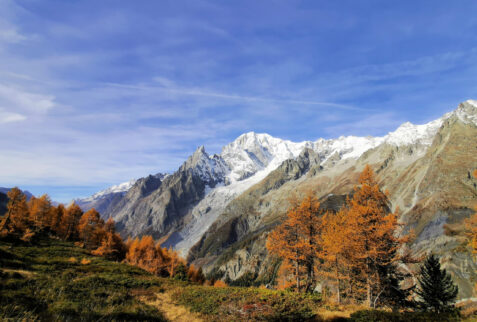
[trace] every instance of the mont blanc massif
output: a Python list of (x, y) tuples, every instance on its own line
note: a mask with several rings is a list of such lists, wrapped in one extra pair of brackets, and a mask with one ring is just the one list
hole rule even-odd
[(424, 125), (404, 123), (396, 130), (382, 137), (340, 137), (336, 139), (307, 141), (297, 143), (254, 132), (243, 134), (223, 148), (220, 154), (209, 155), (202, 145), (172, 174), (154, 174), (109, 188), (85, 199), (77, 199), (76, 203), (85, 210), (95, 207), (104, 218), (112, 217), (123, 237), (148, 234), (161, 241), (163, 246), (174, 248), (190, 262), (219, 278), (234, 280), (246, 276), (258, 281), (276, 266), (265, 245), (268, 233), (284, 220), (289, 205), (288, 196), (304, 194), (311, 190), (320, 198), (321, 207), (337, 210), (342, 206), (358, 181), (359, 174), (368, 163), (376, 173), (382, 188), (388, 190), (393, 210), (399, 207), (399, 220), (405, 232), (412, 232), (411, 249), (417, 256), (433, 252), (441, 257), (443, 265), (453, 276), (458, 285), (460, 298), (472, 297), (476, 268), (468, 253), (459, 250), (463, 242), (463, 221), (473, 213), (477, 198), (477, 179), (471, 175), (477, 167), (477, 101), (468, 100), (440, 118)]

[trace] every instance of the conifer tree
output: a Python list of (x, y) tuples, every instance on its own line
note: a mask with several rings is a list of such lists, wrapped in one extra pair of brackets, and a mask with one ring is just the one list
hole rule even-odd
[(300, 229), (298, 225), (299, 216), (296, 208), (293, 208), (288, 211), (288, 218), (268, 235), (266, 247), (269, 251), (283, 259), (286, 265), (293, 266), (293, 270), (295, 282), (296, 291), (300, 292), (300, 278), (303, 262), (305, 258), (304, 253), (303, 244), (300, 239)]
[(317, 243), (318, 237), (321, 231), (322, 227), (321, 219), (324, 211), (320, 209), (320, 203), (314, 194), (310, 190), (299, 205), (297, 210), (299, 217), (297, 223), (301, 231), (301, 240), (304, 259), (303, 263), (306, 274), (305, 287), (305, 292), (310, 292), (316, 283), (315, 271), (316, 259), (316, 252), (319, 251), (319, 244)]
[(101, 246), (92, 252), (93, 255), (102, 256), (112, 260), (116, 260), (118, 261), (124, 259), (126, 251), (126, 247), (124, 244), (120, 235), (116, 233), (115, 228), (114, 220), (110, 217), (107, 221), (104, 226), (105, 235), (101, 242)]
[(175, 272), (174, 279), (183, 281), (187, 281), (189, 280), (188, 275), (188, 270), (186, 265), (182, 262), (180, 262), (177, 267)]
[(196, 274), (195, 275), (195, 282), (200, 284), (204, 284), (206, 280), (206, 278), (203, 272), (202, 267), (199, 267)]
[[(471, 251), (474, 258), (474, 260), (477, 256), (477, 206), (475, 207), (476, 213), (469, 218), (465, 220), (465, 232), (467, 239), (467, 244), (470, 248)], [(477, 169), (473, 171), (473, 175), (477, 180)]]
[(104, 226), (104, 221), (100, 218), (100, 214), (93, 208), (88, 211), (84, 213), (79, 221), (78, 226), (79, 237), (83, 241), (84, 245), (87, 249), (95, 249), (100, 247), (102, 239), (105, 235)]
[(7, 212), (4, 216), (0, 222), (0, 236), (4, 237), (11, 234), (21, 235), (29, 226), (29, 220), (28, 222), (29, 212), (26, 197), (21, 190), (16, 187), (10, 190), (7, 194), (9, 200), (7, 204)]
[(267, 240), (267, 248), (271, 253), (280, 256), (285, 262), (281, 264), (287, 266), (292, 265), (293, 267), (296, 291), (302, 290), (299, 280), (304, 279), (304, 286), (303, 290), (307, 292), (311, 290), (315, 283), (315, 266), (317, 247), (317, 239), (320, 233), (321, 225), (321, 216), (323, 211), (320, 208), (320, 204), (315, 196), (310, 191), (301, 202), (291, 200), (291, 206), (287, 214), (287, 219), (270, 233)]
[(341, 304), (341, 297), (342, 281), (348, 279), (349, 261), (351, 257), (349, 244), (350, 236), (353, 233), (350, 229), (346, 222), (346, 212), (342, 210), (335, 214), (331, 213), (326, 213), (322, 220), (322, 232), (319, 241), (320, 246), (317, 255), (323, 262), (318, 269), (320, 275), (335, 280), (337, 293), (337, 302)]
[(59, 236), (61, 238), (64, 240), (76, 240), (79, 236), (78, 228), (79, 222), (83, 214), (83, 212), (79, 206), (75, 202), (68, 207), (62, 217), (60, 222), (60, 226), (58, 230)]
[(52, 231), (58, 235), (61, 228), (61, 221), (65, 214), (66, 210), (63, 204), (60, 204), (56, 207), (52, 207), (51, 212), (50, 221), (49, 225), (51, 230)]
[(439, 260), (435, 255), (430, 255), (425, 261), (420, 270), (420, 275), (418, 279), (419, 286), (416, 292), (420, 299), (418, 303), (423, 309), (432, 311), (435, 313), (440, 313), (449, 311), (453, 308), (453, 304), (458, 294), (458, 287), (453, 282), (451, 276), (447, 273), (445, 269), (441, 269), (441, 266)]
[(38, 230), (42, 230), (46, 228), (49, 228), (52, 211), (51, 201), (48, 195), (44, 194), (39, 198), (32, 197), (28, 203), (30, 216), (30, 220), (36, 228)]
[(171, 248), (169, 250), (165, 249), (166, 253), (165, 256), (166, 254), (168, 265), (168, 272), (170, 277), (176, 276), (175, 275), (177, 268), (177, 267), (181, 261), (177, 253)]
[(391, 266), (398, 260), (397, 251), (401, 245), (405, 242), (405, 238), (396, 238), (395, 233), (398, 226), (396, 213), (390, 213), (388, 198), (386, 194), (381, 191), (374, 173), (368, 164), (359, 177), (360, 186), (355, 189), (352, 199), (348, 201), (345, 209), (346, 215), (346, 225), (353, 233), (349, 235), (347, 242), (350, 252), (349, 262), (355, 272), (361, 273), (354, 279), (363, 281), (366, 300), (369, 307), (374, 306), (386, 287), (385, 281), (386, 274), (383, 275), (383, 269)]

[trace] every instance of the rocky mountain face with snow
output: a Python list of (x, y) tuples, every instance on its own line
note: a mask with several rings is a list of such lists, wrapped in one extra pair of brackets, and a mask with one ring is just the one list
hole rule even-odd
[(218, 277), (237, 279), (247, 274), (263, 282), (277, 263), (266, 252), (265, 243), (268, 232), (284, 219), (288, 205), (288, 196), (295, 194), (299, 196), (311, 190), (322, 200), (325, 207), (338, 208), (356, 184), (360, 172), (366, 164), (370, 164), (378, 174), (382, 187), (390, 191), (392, 206), (401, 208), (400, 219), (405, 230), (414, 232), (413, 249), (418, 254), (432, 251), (443, 256), (443, 263), (459, 282), (461, 298), (471, 296), (473, 291), (471, 280), (477, 270), (468, 253), (461, 251), (463, 220), (471, 214), (477, 201), (477, 182), (470, 174), (477, 166), (477, 101), (468, 101), (459, 105), (457, 109), (432, 122), (422, 125), (404, 124), (384, 137), (344, 137), (328, 140), (307, 141), (296, 143), (253, 132), (244, 134), (223, 148), (221, 154), (209, 156), (202, 146), (173, 174), (162, 178), (151, 176), (140, 179), (106, 208), (102, 216), (113, 216), (124, 235), (152, 234), (166, 245), (176, 248), (191, 261)]

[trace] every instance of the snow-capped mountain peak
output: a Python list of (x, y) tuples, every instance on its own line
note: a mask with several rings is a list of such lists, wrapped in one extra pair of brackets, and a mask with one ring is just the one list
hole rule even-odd
[(136, 179), (132, 179), (132, 180), (118, 184), (119, 185), (114, 185), (106, 189), (100, 191), (87, 198), (81, 199), (82, 202), (89, 202), (100, 199), (101, 198), (107, 195), (115, 193), (124, 193), (128, 191), (135, 183), (137, 181)]
[(311, 142), (305, 142), (297, 143), (273, 137), (268, 134), (258, 134), (254, 132), (248, 132), (240, 136), (228, 145), (224, 146), (220, 155), (231, 170), (229, 178), (232, 181), (242, 180), (251, 176), (257, 172), (266, 168), (272, 163), (278, 165), (287, 159), (296, 158), (305, 146), (311, 146)]
[(477, 101), (475, 100), (468, 100), (458, 105), (460, 106), (453, 112), (450, 113), (454, 115), (463, 122), (466, 123), (472, 123), (476, 125), (477, 125)]
[(418, 125), (413, 124), (409, 122), (403, 123), (399, 128), (385, 136), (384, 140), (386, 143), (398, 146), (410, 145), (413, 144), (420, 143), (427, 146), (431, 145), (433, 139), (438, 130), (441, 126), (443, 121), (442, 118), (440, 118), (426, 124)]
[(228, 167), (220, 156), (215, 155), (209, 156), (205, 150), (204, 146), (200, 146), (188, 159), (181, 167), (182, 170), (186, 170), (190, 169), (205, 182), (211, 185), (215, 185), (215, 184), (223, 181), (226, 175), (229, 171)]

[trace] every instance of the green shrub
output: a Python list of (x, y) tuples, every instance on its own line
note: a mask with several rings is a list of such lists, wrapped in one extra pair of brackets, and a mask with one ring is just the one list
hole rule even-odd
[(188, 286), (176, 290), (172, 296), (178, 303), (188, 307), (194, 312), (210, 315), (222, 320), (229, 318), (233, 320), (251, 320), (249, 319), (276, 321), (298, 321), (310, 320), (315, 316), (311, 308), (320, 302), (320, 298), (316, 296), (310, 295), (253, 288), (231, 287), (219, 288), (200, 286)]
[(351, 321), (358, 322), (405, 322), (409, 321), (420, 322), (441, 321), (443, 322), (460, 321), (460, 315), (458, 311), (446, 313), (437, 314), (429, 312), (407, 312), (401, 313), (395, 312), (391, 312), (376, 310), (363, 310), (352, 313), (350, 319)]
[[(27, 320), (56, 321), (70, 320), (93, 321), (100, 320), (104, 321), (121, 320), (152, 321), (165, 321), (164, 315), (155, 308), (138, 301), (132, 292), (158, 288), (162, 285), (162, 281), (141, 269), (124, 264), (109, 261), (105, 259), (91, 256), (83, 249), (75, 247), (69, 243), (46, 239), (40, 241), (34, 245), (23, 244), (13, 245), (4, 241), (0, 242), (0, 254), (7, 257), (0, 257), (0, 320)], [(90, 264), (84, 265), (70, 261), (71, 257), (90, 260)], [(7, 272), (3, 268), (15, 269), (20, 268), (27, 270), (28, 274), (13, 272)]]

